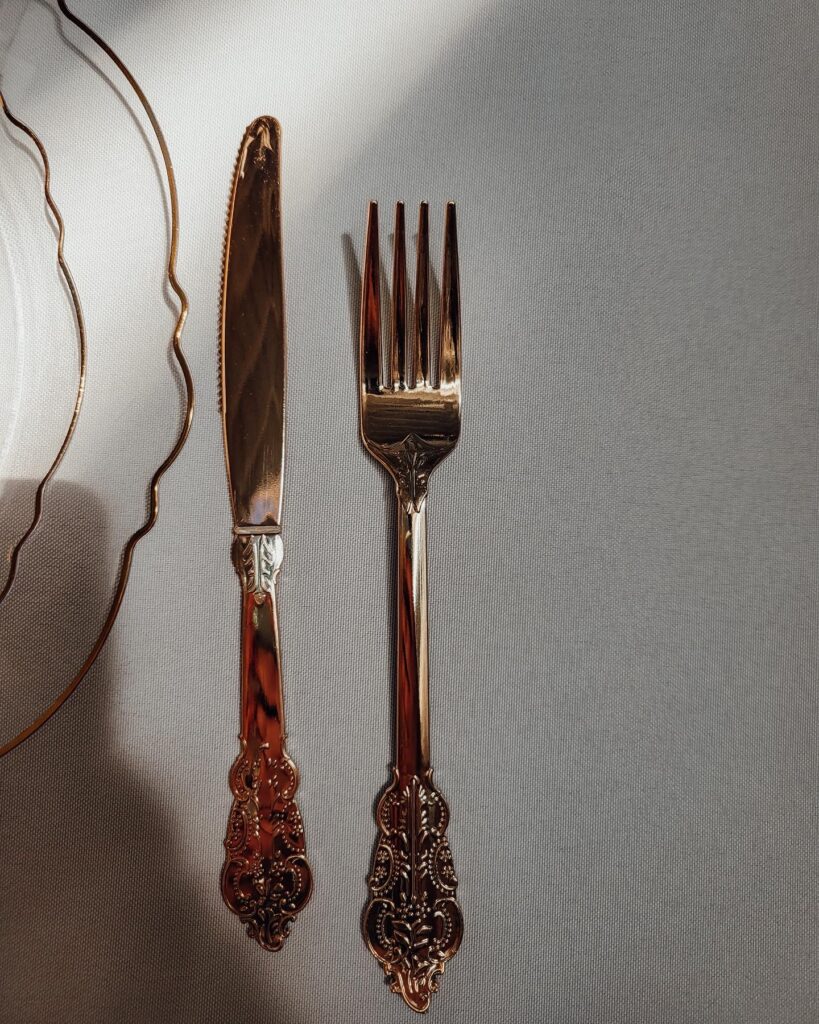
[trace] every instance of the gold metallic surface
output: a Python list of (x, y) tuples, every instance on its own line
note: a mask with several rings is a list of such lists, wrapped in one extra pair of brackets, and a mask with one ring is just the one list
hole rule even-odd
[(176, 277), (179, 224), (178, 199), (174, 169), (164, 135), (150, 103), (131, 72), (109, 45), (92, 29), (71, 12), (63, 0), (57, 0), (61, 12), (100, 48), (119, 69), (137, 96), (150, 122), (160, 149), (167, 179), (171, 219), (169, 248), (167, 262), (167, 281), (179, 300), (179, 309), (171, 340), (173, 354), (185, 385), (185, 413), (176, 439), (167, 456), (155, 471), (149, 484), (149, 511), (143, 523), (130, 537), (123, 550), (119, 574), (110, 606), (100, 631), (85, 660), (69, 683), (39, 716), (15, 736), (0, 747), (0, 757), (5, 756), (35, 733), (59, 710), (82, 682), (104, 646), (116, 620), (125, 594), (135, 549), (140, 540), (153, 528), (159, 513), (159, 484), (166, 472), (176, 460), (188, 437), (194, 409), (194, 391), (192, 378), (180, 344), (181, 333), (188, 313), (188, 299)]
[(276, 583), (283, 556), (281, 522), (286, 350), (280, 199), (280, 126), (274, 118), (260, 117), (247, 128), (239, 151), (229, 209), (224, 256), (220, 342), (221, 398), (227, 474), (234, 519), (234, 560), (242, 586), (240, 752), (229, 775), (233, 801), (227, 827), (221, 885), (224, 902), (244, 922), (248, 935), (269, 951), (281, 949), (297, 916), (309, 899), (313, 888), (301, 816), (295, 800), (299, 774), (285, 747), (284, 701), (276, 593)]
[(0, 107), (9, 122), (28, 136), (39, 152), (43, 167), (45, 200), (57, 226), (57, 261), (59, 270), (67, 287), (73, 308), (78, 335), (79, 367), (77, 387), (70, 420), (61, 444), (53, 461), (38, 485), (35, 494), (33, 519), (12, 549), (9, 558), (9, 568), (5, 583), (0, 591), (0, 605), (5, 600), (14, 582), (21, 550), (40, 522), (45, 489), (60, 465), (73, 437), (79, 417), (85, 390), (87, 363), (86, 328), (81, 304), (75, 282), (64, 256), (64, 245), (65, 231), (63, 218), (51, 192), (51, 172), (49, 159), (44, 144), (32, 129), (12, 114), (1, 91), (0, 94)]
[(397, 569), (397, 635), (395, 756), (392, 781), (380, 799), (377, 812), (379, 837), (369, 883), (369, 900), (363, 920), (368, 947), (381, 964), (392, 989), (415, 1011), (425, 1012), (447, 963), (460, 947), (464, 924), (456, 897), (457, 880), (445, 831), (450, 816), (447, 805), (433, 784), (429, 742), (429, 685), (426, 518), (427, 483), (432, 470), (456, 445), (460, 431), (461, 407), (460, 354), (460, 307), (455, 207), (451, 202), (446, 209), (439, 383), (432, 383), (430, 370), (428, 296), (428, 208), (422, 203), (419, 218), (415, 321), (412, 366), (406, 367), (406, 270), (403, 204), (397, 204), (394, 250), (390, 380), (381, 382), (381, 313), (377, 204), (370, 203), (362, 280), (360, 359), (360, 427), (363, 444), (395, 481), (398, 506)]
[(304, 829), (295, 797), (299, 779), (297, 768), (286, 752), (280, 645), (275, 585), (284, 551), (280, 535), (238, 535), (234, 544), (234, 559), (242, 585), (242, 664), (240, 752), (231, 769), (229, 778), (233, 799), (225, 840), (225, 858), (221, 875), (221, 888), (224, 901), (246, 926), (247, 934), (268, 950), (281, 949), (297, 916), (312, 893), (312, 876), (306, 857)]
[(260, 117), (247, 128), (237, 159), (228, 216), (223, 273), (221, 327), (221, 394), (226, 461), (235, 528), (273, 532), (280, 528), (283, 476), (286, 351), (280, 200), (280, 126), (274, 118)]

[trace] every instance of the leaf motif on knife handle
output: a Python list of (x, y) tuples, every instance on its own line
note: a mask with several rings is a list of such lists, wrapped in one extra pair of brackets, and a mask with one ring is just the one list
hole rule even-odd
[(283, 544), (280, 535), (260, 534), (237, 538), (234, 547), (234, 560), (244, 591), (252, 594), (257, 604), (262, 605), (267, 595), (272, 594), (276, 579), (283, 560)]

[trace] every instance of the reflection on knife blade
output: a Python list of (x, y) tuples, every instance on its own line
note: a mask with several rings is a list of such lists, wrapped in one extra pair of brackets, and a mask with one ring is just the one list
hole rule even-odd
[(280, 203), (279, 123), (270, 118), (259, 118), (247, 129), (236, 166), (227, 230), (223, 282), (221, 355), (223, 418), (227, 468), (236, 531), (265, 529), (274, 532), (281, 524), (283, 469), (286, 349)]

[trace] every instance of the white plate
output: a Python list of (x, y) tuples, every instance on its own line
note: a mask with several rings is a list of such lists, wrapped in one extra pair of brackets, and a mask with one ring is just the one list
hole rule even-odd
[[(109, 87), (109, 62), (92, 48), (67, 46), (58, 18), (48, 5), (30, 4), (0, 70), (10, 109), (43, 138), (52, 166), (52, 192), (65, 220), (65, 254), (78, 288), (87, 323), (88, 371), (85, 395), (77, 429), (65, 457), (46, 491), (40, 525), (23, 548), (14, 585), (0, 611), (0, 678), (16, 683), (0, 690), (1, 739), (8, 739), (56, 696), (79, 668), (99, 633), (109, 607), (127, 538), (145, 522), (147, 484), (169, 451), (179, 431), (181, 394), (168, 349), (177, 306), (166, 299), (167, 238), (162, 178), (145, 140), (151, 135), (130, 92)], [(0, 113), (0, 220), (3, 238), (0, 367), (3, 401), (0, 446), (0, 557), (0, 579), (7, 578), (7, 551), (31, 523), (36, 488), (58, 452), (70, 420), (78, 384), (78, 338), (73, 309), (57, 267), (55, 230), (45, 206), (40, 156)], [(225, 497), (223, 468), (217, 459), (209, 461), (221, 500)], [(218, 248), (214, 246), (211, 266), (216, 297)]]
[(7, 454), (13, 447), (13, 437), (18, 418), (22, 392), (21, 379), (21, 367), (22, 325), (18, 303), (18, 291), (3, 221), (0, 217), (0, 308), (3, 312), (0, 322), (0, 389), (0, 480), (2, 480)]
[(5, 578), (9, 548), (32, 520), (35, 487), (53, 462), (68, 428), (77, 390), (79, 366), (77, 329), (72, 307), (56, 263), (57, 241), (53, 223), (45, 206), (41, 163), (32, 145), (4, 118), (0, 117), (0, 171), (4, 186), (0, 198), (0, 400), (0, 539), (3, 555), (0, 577)]

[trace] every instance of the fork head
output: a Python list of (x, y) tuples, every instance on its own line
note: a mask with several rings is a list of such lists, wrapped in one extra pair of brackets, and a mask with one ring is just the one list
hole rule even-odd
[(461, 407), (460, 359), (461, 355), (460, 299), (455, 204), (447, 203), (441, 293), (441, 330), (438, 348), (438, 376), (434, 380), (430, 348), (429, 309), (428, 203), (420, 204), (415, 304), (411, 360), (407, 347), (407, 302), (404, 203), (396, 203), (390, 328), (389, 379), (383, 382), (381, 370), (381, 309), (377, 203), (369, 203), (362, 285), (359, 361), (360, 385), (360, 432), (365, 447), (393, 476), (401, 499), (419, 509), (426, 496), (428, 478), (433, 469), (456, 445), (460, 431)]

